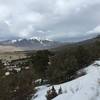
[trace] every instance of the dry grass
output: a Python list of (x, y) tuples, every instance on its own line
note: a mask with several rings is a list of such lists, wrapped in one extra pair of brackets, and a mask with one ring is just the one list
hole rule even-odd
[(17, 47), (11, 46), (0, 46), (0, 53), (9, 52), (20, 51), (24, 51), (22, 49)]
[(5, 60), (14, 60), (19, 59), (27, 57), (26, 56), (25, 52), (21, 52), (24, 51), (20, 48), (12, 46), (0, 46), (0, 59)]

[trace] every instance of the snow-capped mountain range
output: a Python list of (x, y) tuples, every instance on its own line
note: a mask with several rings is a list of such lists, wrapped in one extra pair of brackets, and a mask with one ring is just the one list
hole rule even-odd
[(10, 40), (2, 41), (1, 40), (0, 45), (5, 46), (10, 46), (19, 47), (23, 49), (24, 50), (34, 50), (47, 49), (57, 47), (61, 45), (63, 43), (61, 43), (54, 41), (46, 39), (44, 40), (41, 39), (36, 37), (31, 37), (33, 38), (25, 39), (20, 39)]

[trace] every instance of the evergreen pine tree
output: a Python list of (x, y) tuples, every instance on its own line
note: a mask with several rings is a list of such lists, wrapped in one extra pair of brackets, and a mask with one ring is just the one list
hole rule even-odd
[(58, 91), (58, 95), (62, 94), (62, 88), (60, 87)]

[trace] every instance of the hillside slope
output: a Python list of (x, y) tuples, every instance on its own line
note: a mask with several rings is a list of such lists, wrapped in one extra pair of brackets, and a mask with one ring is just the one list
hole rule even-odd
[[(95, 61), (93, 64), (82, 70), (86, 72), (86, 75), (83, 76), (79, 78), (69, 82), (57, 85), (55, 85), (55, 88), (58, 92), (58, 90), (61, 85), (63, 92), (63, 93), (52, 100), (100, 100), (100, 61)], [(46, 100), (45, 96), (47, 91), (48, 90), (52, 87), (43, 86), (41, 86), (37, 88), (38, 90), (36, 94), (34, 95), (38, 97), (34, 98), (33, 96), (32, 100)]]
[(53, 48), (52, 50), (55, 51), (60, 51), (61, 52), (67, 49), (79, 46), (83, 46), (87, 47), (87, 46), (91, 47), (95, 46), (98, 41), (100, 44), (100, 35), (93, 37), (89, 39), (84, 40), (76, 42), (65, 43), (62, 45), (58, 47)]

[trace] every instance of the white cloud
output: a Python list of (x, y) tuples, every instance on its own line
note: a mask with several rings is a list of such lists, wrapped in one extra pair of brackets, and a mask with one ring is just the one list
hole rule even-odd
[(34, 32), (34, 29), (31, 25), (29, 26), (25, 29), (24, 29), (18, 33), (18, 37), (19, 37), (22, 38), (20, 37), (27, 38), (31, 37), (33, 32)]
[(0, 21), (5, 20), (8, 16), (10, 12), (9, 11), (7, 7), (3, 5), (0, 5)]
[(100, 33), (100, 26), (96, 26), (94, 29), (86, 33), (91, 33), (89, 34), (96, 33)]
[[(44, 34), (38, 35), (41, 34), (37, 31), (39, 31), (47, 32), (48, 35), (48, 37), (50, 37), (55, 38), (61, 36), (57, 33), (64, 33), (63, 36), (70, 37), (80, 36), (81, 35), (89, 29), (100, 23), (99, 21), (100, 13), (99, 15), (100, 9), (100, 0), (92, 0), (94, 1), (88, 0), (8, 0), (0, 0), (0, 24), (4, 23), (7, 24), (7, 27), (1, 29), (7, 31), (7, 32), (2, 33), (2, 37), (4, 33), (4, 37), (7, 38), (8, 36), (7, 34), (12, 37), (20, 37), (31, 37), (32, 35), (35, 36), (43, 37)], [(46, 31), (50, 30), (52, 32), (48, 32)], [(36, 31), (37, 32), (37, 36), (36, 33)], [(9, 33), (8, 31), (9, 29)], [(6, 35), (7, 37), (5, 37)]]

